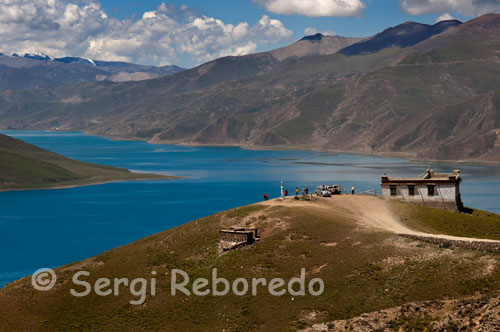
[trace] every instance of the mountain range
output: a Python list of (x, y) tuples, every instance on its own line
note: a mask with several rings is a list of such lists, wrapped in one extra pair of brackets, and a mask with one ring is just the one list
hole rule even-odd
[(27, 54), (14, 54), (10, 56), (0, 53), (0, 89), (4, 89), (23, 90), (32, 88), (36, 88), (69, 84), (76, 84), (86, 82), (109, 81), (119, 82), (128, 81), (134, 81), (154, 78), (171, 75), (180, 72), (185, 69), (177, 66), (165, 66), (161, 67), (140, 65), (130, 63), (122, 62), (99, 61), (86, 58), (76, 57), (71, 57), (53, 58), (47, 55), (41, 53)]
[(107, 81), (0, 92), (0, 129), (76, 130), (128, 139), (138, 139), (161, 143), (216, 145), (240, 145), (250, 147), (289, 147), (405, 156), (420, 159), (492, 161), (500, 160), (500, 15), (488, 14), (463, 23), (453, 20), (430, 25), (408, 22), (385, 30), (371, 37), (358, 39), (319, 35), (309, 36), (285, 48), (245, 56), (221, 58), (173, 75), (147, 80), (119, 83)]

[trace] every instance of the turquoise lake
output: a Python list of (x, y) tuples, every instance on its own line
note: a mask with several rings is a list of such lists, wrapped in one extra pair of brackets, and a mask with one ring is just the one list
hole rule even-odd
[(11, 281), (30, 274), (42, 267), (55, 267), (92, 256), (104, 251), (213, 213), (235, 207), (260, 201), (266, 192), (272, 197), (279, 197), (281, 179), (291, 194), (296, 187), (308, 186), (311, 190), (317, 185), (336, 183), (348, 188), (353, 186), (358, 190), (379, 189), (381, 175), (385, 173), (391, 176), (418, 176), (428, 168), (440, 171), (462, 170), (462, 197), (467, 206), (500, 213), (500, 165), (414, 163), (406, 160), (349, 154), (334, 154), (306, 151), (254, 151), (228, 147), (189, 147), (151, 144), (133, 141), (113, 141), (106, 138), (75, 133), (1, 131), (6, 134), (66, 156), (79, 160), (127, 168), (134, 171), (158, 173), (188, 177), (188, 179), (164, 181), (122, 182), (67, 189), (0, 192), (0, 287)]

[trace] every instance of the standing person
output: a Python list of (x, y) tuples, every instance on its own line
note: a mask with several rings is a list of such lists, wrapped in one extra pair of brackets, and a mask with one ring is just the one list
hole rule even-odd
[(285, 198), (288, 194), (288, 190), (286, 189), (285, 189), (284, 194)]
[(353, 196), (355, 192), (355, 190), (354, 185), (351, 189), (352, 193)]
[(323, 183), (322, 188), (322, 190), (325, 190), (325, 185)]
[(307, 196), (308, 194), (308, 188), (305, 188), (305, 192)]
[(296, 186), (295, 193), (297, 197), (299, 193), (299, 191), (298, 186), (297, 188)]
[(264, 200), (267, 201), (268, 199), (268, 195), (266, 192), (264, 195)]

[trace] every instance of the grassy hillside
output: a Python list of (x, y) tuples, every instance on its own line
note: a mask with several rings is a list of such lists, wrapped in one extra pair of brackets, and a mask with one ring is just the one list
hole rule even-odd
[[(383, 204), (383, 200), (352, 197), (325, 199), (307, 202), (300, 202), (290, 199), (284, 202), (273, 201), (240, 208), (212, 215), (101, 254), (93, 258), (57, 269), (58, 279), (55, 289), (44, 293), (33, 290), (29, 277), (6, 286), (0, 292), (0, 330), (17, 331), (268, 331), (294, 331), (318, 323), (355, 317), (363, 313), (392, 307), (414, 301), (454, 298), (478, 294), (500, 295), (500, 271), (497, 254), (457, 249), (453, 250), (411, 240), (358, 223), (358, 215), (349, 210), (344, 203), (353, 202), (368, 206)], [(281, 277), (286, 280), (299, 275), (301, 268), (306, 268), (308, 281), (316, 277), (324, 279), (325, 291), (320, 297), (271, 296), (260, 287), (257, 296), (200, 296), (170, 295), (169, 277), (172, 269), (183, 269), (193, 278), (204, 277), (210, 279), (211, 270), (218, 267), (218, 275), (226, 278), (231, 282), (237, 278), (268, 278)], [(91, 273), (86, 280), (92, 283), (99, 278), (151, 278), (153, 270), (157, 272), (157, 294), (153, 297), (149, 295), (143, 305), (134, 306), (128, 303), (135, 298), (124, 286), (120, 295), (100, 297), (94, 294), (79, 299), (70, 295), (70, 289), (83, 290), (70, 282), (74, 273), (83, 270)], [(221, 256), (217, 255), (218, 231), (222, 228), (243, 225), (257, 226), (262, 236), (261, 241), (251, 246)], [(415, 214), (412, 221), (419, 224), (421, 215)], [(474, 217), (479, 221), (484, 217), (479, 215)]]
[(459, 214), (445, 210), (397, 202), (393, 202), (394, 209), (397, 210), (401, 221), (413, 229), (428, 233), (439, 234), (444, 234), (462, 237), (472, 237), (476, 238), (500, 240), (500, 215), (485, 211), (477, 210), (473, 210), (471, 214)]
[(168, 179), (169, 177), (158, 175), (133, 173), (125, 169), (118, 168), (82, 162), (73, 160), (26, 143), (8, 136), (0, 134), (0, 190), (25, 189), (48, 188), (59, 187), (74, 186), (105, 182), (127, 180), (152, 179)]

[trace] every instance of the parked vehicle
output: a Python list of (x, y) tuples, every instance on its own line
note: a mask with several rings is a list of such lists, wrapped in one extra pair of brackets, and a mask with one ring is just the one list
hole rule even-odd
[(330, 191), (333, 195), (340, 195), (342, 193), (342, 189), (340, 185), (335, 185), (331, 184), (333, 185), (329, 185), (326, 189)]
[(332, 196), (332, 192), (328, 190), (322, 190), (320, 194), (321, 197), (330, 197)]
[(342, 189), (340, 185), (330, 185), (328, 186), (317, 186), (314, 192), (315, 195), (323, 197), (330, 197), (333, 195), (340, 195), (342, 191)]
[(324, 190), (322, 186), (317, 186), (314, 192), (314, 194), (320, 196), (322, 190)]

